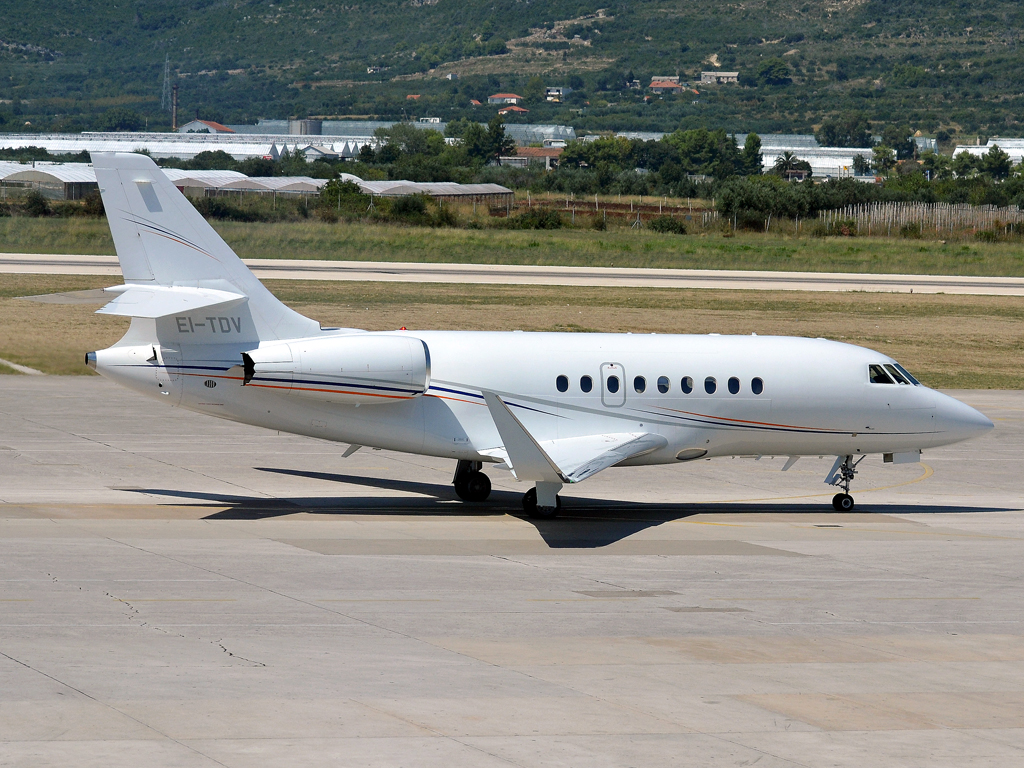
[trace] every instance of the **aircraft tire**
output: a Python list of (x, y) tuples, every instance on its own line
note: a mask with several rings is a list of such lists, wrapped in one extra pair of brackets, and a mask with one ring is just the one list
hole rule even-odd
[(537, 519), (552, 519), (556, 517), (561, 507), (561, 501), (560, 497), (556, 496), (556, 507), (539, 507), (537, 504), (537, 495), (536, 488), (532, 488), (524, 494), (523, 501), (524, 510), (529, 517)]
[(833, 508), (837, 511), (844, 512), (852, 510), (854, 507), (854, 498), (848, 494), (841, 493), (835, 495), (832, 500)]
[(465, 501), (472, 502), (481, 502), (486, 500), (489, 496), (491, 492), (491, 483), (487, 475), (479, 471), (475, 471), (468, 474), (455, 483), (454, 487), (457, 495)]

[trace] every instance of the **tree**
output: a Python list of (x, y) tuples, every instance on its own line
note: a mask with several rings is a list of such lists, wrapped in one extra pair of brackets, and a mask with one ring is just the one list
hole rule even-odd
[(859, 154), (854, 156), (853, 164), (853, 168), (855, 175), (861, 176), (869, 174), (871, 170), (871, 165), (869, 160), (863, 155)]
[(505, 135), (503, 120), (500, 116), (495, 116), (489, 123), (486, 129), (478, 123), (471, 124), (466, 130), (463, 136), (463, 143), (469, 157), (484, 163), (495, 161), (501, 156), (507, 156), (515, 154), (515, 144), (513, 140)]
[(952, 160), (951, 165), (952, 170), (957, 178), (966, 178), (971, 176), (978, 169), (979, 159), (969, 152), (964, 151), (955, 155)]
[(809, 163), (800, 159), (793, 153), (789, 151), (785, 151), (778, 157), (773, 165), (773, 173), (781, 177), (785, 177), (790, 173), (797, 171), (811, 171), (811, 167)]
[(881, 175), (888, 175), (896, 165), (896, 154), (894, 150), (884, 144), (873, 148), (871, 168)]
[(1012, 167), (1012, 162), (1009, 155), (997, 145), (993, 145), (989, 152), (982, 156), (980, 163), (980, 170), (995, 180), (1003, 180), (1009, 177)]
[(530, 103), (536, 103), (545, 101), (545, 89), (544, 82), (540, 77), (536, 76), (529, 79), (525, 87), (523, 95), (526, 101)]
[(888, 125), (883, 129), (881, 144), (890, 148), (895, 152), (897, 160), (905, 160), (914, 158), (917, 152), (917, 146), (912, 137), (912, 132), (908, 125)]
[(825, 120), (815, 135), (820, 145), (827, 147), (846, 147), (869, 148), (874, 144), (870, 134), (870, 124), (866, 116), (862, 113), (856, 112)]
[(749, 133), (745, 140), (743, 149), (741, 153), (741, 161), (746, 175), (758, 175), (762, 173), (763, 165), (763, 156), (761, 152), (762, 143), (760, 137), (755, 133)]
[(143, 119), (136, 111), (123, 107), (115, 107), (106, 111), (99, 119), (99, 127), (101, 131), (135, 131), (140, 129), (143, 125)]
[(784, 60), (778, 57), (774, 57), (765, 60), (757, 67), (757, 78), (760, 83), (767, 85), (786, 85), (792, 83), (791, 70), (788, 63)]
[(952, 174), (952, 167), (951, 158), (945, 155), (939, 154), (930, 150), (921, 155), (921, 164), (927, 178), (932, 181), (937, 181), (949, 179)]
[(566, 84), (575, 91), (582, 91), (585, 87), (585, 82), (581, 76), (577, 75), (570, 75)]

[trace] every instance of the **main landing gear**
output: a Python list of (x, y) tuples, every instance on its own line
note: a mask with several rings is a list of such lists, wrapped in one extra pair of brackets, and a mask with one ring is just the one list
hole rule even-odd
[(845, 512), (853, 509), (855, 504), (854, 500), (850, 493), (850, 488), (853, 478), (857, 473), (856, 466), (866, 457), (862, 456), (855, 461), (851, 454), (844, 457), (838, 457), (830, 478), (826, 482), (831, 485), (841, 487), (843, 492), (835, 495), (832, 500), (833, 508), (837, 511)]
[(536, 487), (531, 489), (524, 494), (523, 501), (524, 510), (530, 518), (551, 519), (556, 517), (561, 507), (561, 500), (557, 494), (561, 487), (561, 483), (543, 482), (537, 482)]
[(487, 499), (491, 491), (491, 484), (489, 478), (481, 470), (482, 462), (460, 460), (458, 462), (453, 482), (456, 493), (461, 499), (471, 502), (481, 502)]

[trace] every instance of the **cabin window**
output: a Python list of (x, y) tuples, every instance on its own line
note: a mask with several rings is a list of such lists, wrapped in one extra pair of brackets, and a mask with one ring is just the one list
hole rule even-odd
[(758, 377), (751, 380), (751, 390), (754, 395), (758, 395), (762, 394), (764, 388), (764, 384), (761, 378)]
[(666, 376), (661, 376), (658, 378), (657, 385), (658, 391), (663, 394), (667, 393), (670, 388), (670, 379)]
[(681, 383), (681, 389), (684, 394), (690, 394), (693, 390), (693, 381), (692, 377), (687, 376), (682, 378)]
[(710, 395), (715, 393), (717, 388), (717, 383), (715, 378), (710, 376), (705, 379), (704, 386), (706, 393)]
[(642, 376), (636, 376), (633, 383), (634, 389), (636, 393), (644, 393), (646, 388), (646, 379)]
[(895, 381), (899, 384), (906, 385), (910, 385), (911, 383), (896, 367), (891, 364), (885, 364), (884, 366), (886, 370)]
[(896, 369), (902, 373), (913, 385), (917, 386), (921, 386), (920, 382), (903, 367), (899, 363), (895, 363), (894, 365)]
[(608, 392), (613, 394), (618, 392), (620, 385), (619, 378), (615, 375), (607, 377), (606, 387)]
[(728, 381), (728, 389), (730, 393), (734, 395), (739, 393), (740, 389), (740, 380), (736, 377), (730, 377)]
[(881, 364), (869, 366), (869, 378), (872, 384), (894, 384), (894, 382)]
[(580, 388), (582, 392), (587, 393), (591, 392), (593, 387), (593, 382), (592, 378), (588, 375), (583, 375), (580, 380)]
[(556, 387), (558, 391), (563, 393), (567, 391), (569, 386), (569, 381), (567, 376), (563, 375), (559, 375), (556, 379)]

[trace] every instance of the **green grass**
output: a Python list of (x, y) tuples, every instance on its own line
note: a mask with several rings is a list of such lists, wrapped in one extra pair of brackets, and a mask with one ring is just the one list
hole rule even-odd
[[(1019, 244), (867, 238), (818, 238), (749, 233), (727, 238), (717, 234), (685, 236), (619, 229), (600, 232), (585, 230), (528, 231), (447, 229), (309, 221), (297, 223), (254, 223), (218, 222), (214, 226), (239, 255), (245, 258), (272, 258), (551, 265), (889, 273), (995, 276), (1024, 276), (1024, 249)], [(16, 217), (0, 219), (0, 250), (8, 252), (112, 254), (114, 250), (106, 221), (89, 219), (37, 219)]]

